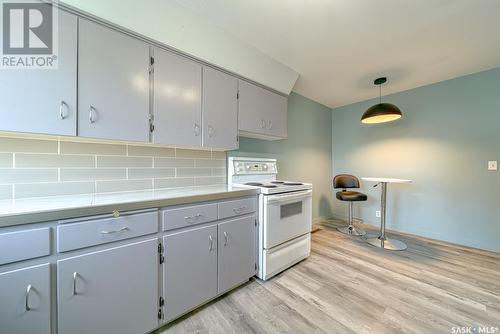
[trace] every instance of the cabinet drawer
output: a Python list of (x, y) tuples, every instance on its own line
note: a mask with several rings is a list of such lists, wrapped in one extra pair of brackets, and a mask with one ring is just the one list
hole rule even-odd
[(235, 216), (244, 215), (242, 214), (252, 213), (256, 211), (256, 198), (247, 198), (243, 199), (235, 200), (232, 201), (222, 202), (218, 204), (218, 215), (219, 219), (223, 219)]
[(46, 227), (47, 228), (34, 229), (22, 231), (5, 233), (0, 233), (0, 265), (38, 257), (46, 256), (50, 254), (50, 228)]
[(177, 228), (186, 227), (198, 224), (217, 220), (217, 203), (212, 204), (196, 205), (195, 206), (185, 207), (174, 209), (167, 209), (163, 211), (163, 230), (168, 230)]
[(58, 234), (57, 248), (58, 252), (62, 252), (126, 239), (159, 232), (158, 231), (158, 215), (156, 210), (151, 212), (139, 213), (117, 217), (92, 220), (76, 223), (70, 223), (61, 225), (57, 227), (57, 236)]

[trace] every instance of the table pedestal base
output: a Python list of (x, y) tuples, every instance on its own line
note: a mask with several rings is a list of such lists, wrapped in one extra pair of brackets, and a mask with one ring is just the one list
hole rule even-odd
[(362, 236), (366, 234), (367, 233), (363, 230), (359, 230), (357, 229), (353, 226), (349, 226), (345, 227), (338, 227), (337, 230), (342, 233), (355, 236)]
[(399, 240), (390, 238), (381, 239), (380, 237), (372, 237), (366, 239), (366, 242), (376, 247), (377, 247), (390, 250), (403, 250), (407, 249), (407, 245), (403, 242)]

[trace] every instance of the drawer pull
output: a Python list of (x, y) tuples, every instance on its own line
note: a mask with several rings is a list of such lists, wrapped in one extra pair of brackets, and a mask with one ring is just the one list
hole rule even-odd
[(28, 285), (26, 290), (25, 299), (25, 309), (26, 311), (30, 311), (31, 309), (29, 305), (29, 297), (32, 287), (32, 285)]
[(77, 290), (76, 283), (78, 275), (78, 272), (74, 272), (73, 275), (73, 295), (77, 296)]
[(213, 248), (213, 238), (210, 234), (209, 236), (209, 252), (212, 252)]
[(128, 227), (124, 227), (118, 230), (104, 231), (106, 230), (101, 231), (101, 234), (106, 234), (104, 235), (117, 233), (119, 232), (128, 231), (129, 229)]
[(112, 213), (113, 216), (115, 217), (119, 217), (120, 216), (120, 212), (118, 210), (114, 210)]
[(224, 247), (226, 247), (228, 245), (229, 237), (228, 233), (226, 232), (223, 233), (225, 238)]
[(189, 222), (189, 221), (196, 220), (204, 215), (200, 214), (195, 214), (197, 215), (189, 216), (184, 217), (185, 220)]
[(243, 207), (233, 208), (233, 211), (236, 213), (240, 213), (246, 211), (248, 208), (245, 206), (241, 206)]

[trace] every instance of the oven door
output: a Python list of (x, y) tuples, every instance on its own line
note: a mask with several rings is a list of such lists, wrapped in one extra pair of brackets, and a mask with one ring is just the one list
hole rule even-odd
[(310, 232), (312, 227), (312, 190), (307, 190), (282, 194), (270, 195), (264, 196), (263, 214), (263, 245), (265, 249), (269, 249), (292, 239)]

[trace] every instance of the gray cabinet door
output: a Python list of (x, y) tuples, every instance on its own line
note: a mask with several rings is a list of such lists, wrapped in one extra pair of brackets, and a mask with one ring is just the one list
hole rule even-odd
[(256, 274), (256, 238), (255, 215), (251, 215), (218, 224), (218, 241), (219, 245), (218, 264), (218, 293), (223, 293), (244, 282)]
[(238, 129), (246, 133), (260, 134), (265, 135), (267, 132), (267, 116), (266, 112), (267, 108), (265, 99), (262, 99), (262, 95), (261, 88), (242, 80), (239, 80), (239, 101)]
[(271, 136), (279, 138), (287, 138), (287, 113), (288, 99), (285, 97), (271, 92), (267, 92), (268, 96), (268, 106), (270, 111), (268, 118), (268, 131)]
[(239, 80), (239, 109), (238, 128), (242, 134), (251, 137), (270, 139), (282, 139), (287, 137), (287, 98), (278, 94), (244, 81)]
[(149, 141), (149, 47), (146, 43), (111, 29), (83, 19), (79, 19), (78, 78), (79, 105), (78, 120), (78, 135), (85, 137), (140, 141)]
[(42, 334), (50, 332), (50, 266), (48, 263), (41, 265), (17, 270), (0, 274), (0, 333), (38, 333)]
[(59, 15), (58, 65), (57, 69), (18, 69), (0, 70), (0, 130), (65, 135), (76, 135), (77, 108), (76, 104), (77, 62), (77, 18), (73, 15), (60, 10)]
[(73, 257), (58, 261), (57, 275), (58, 293), (58, 334), (112, 333), (129, 334), (146, 333), (158, 326), (157, 314), (158, 308), (158, 269), (157, 238)]
[(236, 78), (217, 70), (204, 66), (203, 73), (203, 146), (208, 147), (229, 150), (239, 148), (237, 135), (238, 131), (238, 122), (237, 118), (238, 112), (238, 103), (237, 99), (238, 81)]
[(161, 144), (180, 145), (193, 147), (197, 147), (201, 146), (201, 101), (202, 66), (188, 59), (160, 49), (155, 48), (154, 53), (154, 108), (153, 108), (155, 128), (154, 133), (154, 142)]
[(217, 295), (217, 226), (207, 226), (186, 231), (166, 236), (163, 238), (165, 260), (163, 268), (164, 272), (165, 321), (167, 322), (174, 319), (192, 309), (202, 304)]

